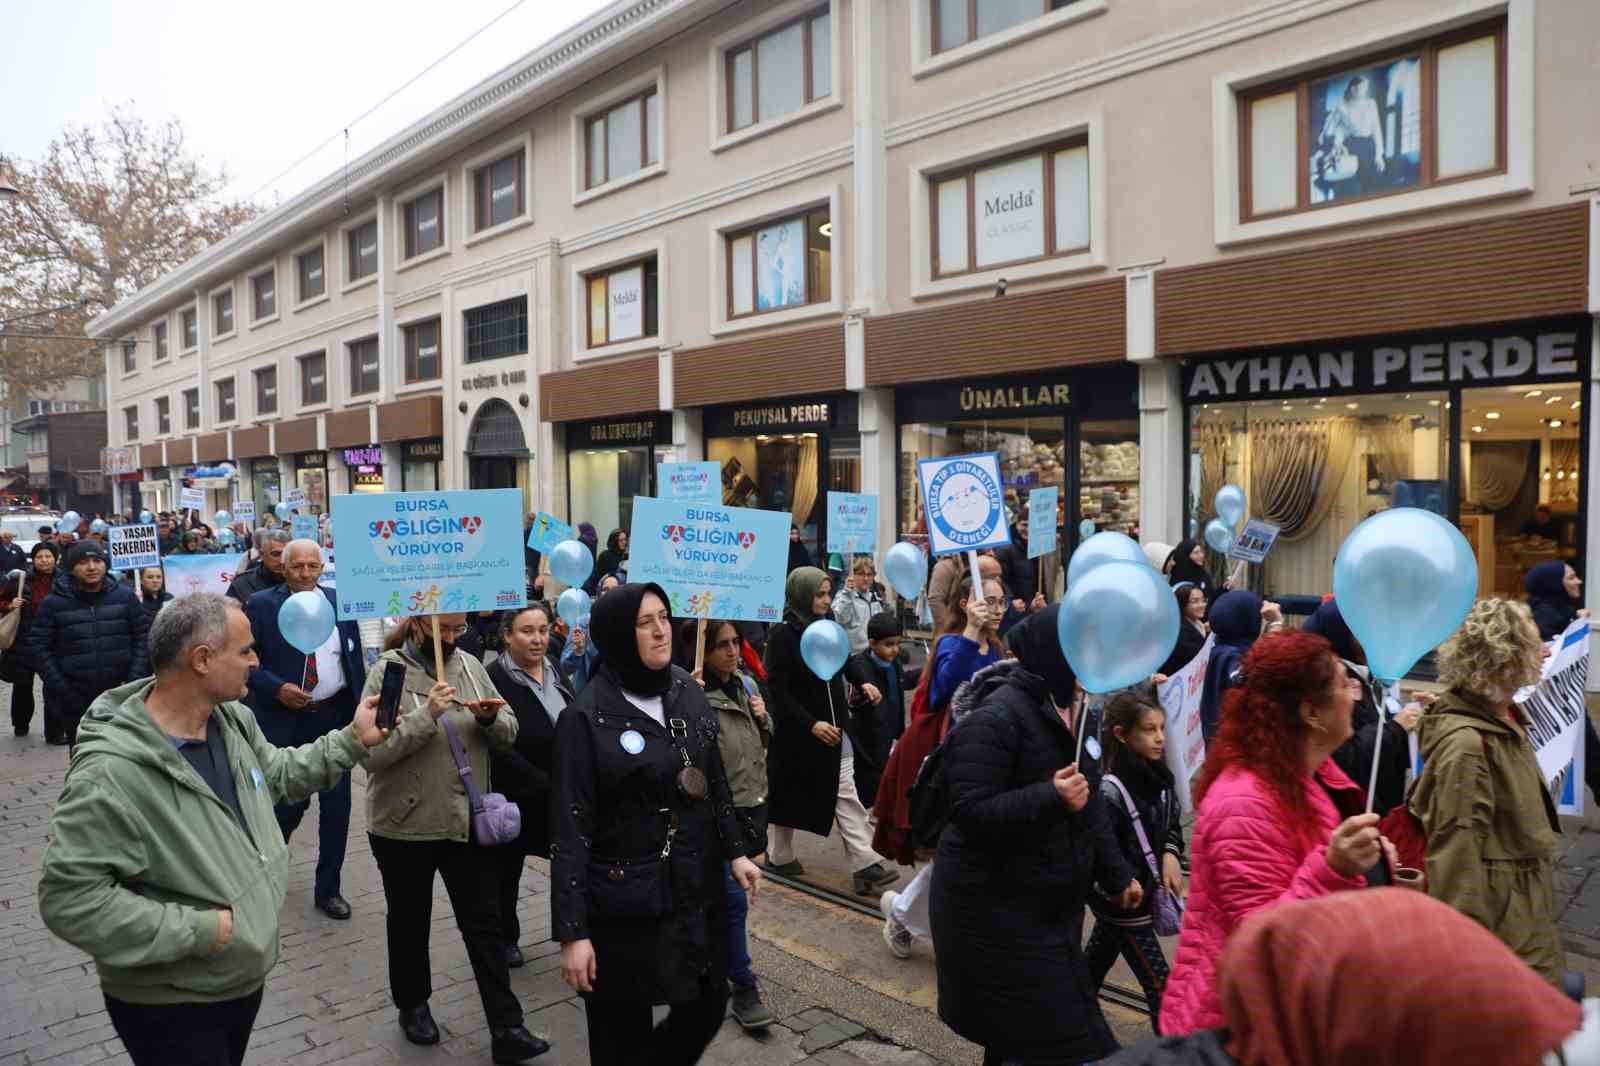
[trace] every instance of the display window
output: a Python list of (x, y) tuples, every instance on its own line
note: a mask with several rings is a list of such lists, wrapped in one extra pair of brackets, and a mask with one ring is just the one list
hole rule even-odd
[(633, 498), (654, 495), (655, 445), (670, 442), (671, 433), (669, 415), (648, 414), (630, 418), (572, 423), (567, 426), (568, 519), (574, 525), (585, 520), (594, 526), (602, 546), (612, 530), (631, 530)]

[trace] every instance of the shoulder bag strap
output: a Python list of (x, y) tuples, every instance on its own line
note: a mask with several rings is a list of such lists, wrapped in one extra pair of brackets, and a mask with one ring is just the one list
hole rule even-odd
[(1160, 874), (1149, 839), (1143, 826), (1141, 817), (1131, 795), (1116, 774), (1105, 774), (1101, 779), (1114, 785), (1122, 797), (1132, 822), (1138, 840), (1144, 852), (1145, 857), (1154, 877), (1159, 880)]
[(468, 795), (471, 809), (475, 814), (484, 810), (483, 801), (477, 788), (471, 767), (456, 733), (447, 716), (447, 712), (438, 719), (446, 734), (459, 774), (465, 785)]

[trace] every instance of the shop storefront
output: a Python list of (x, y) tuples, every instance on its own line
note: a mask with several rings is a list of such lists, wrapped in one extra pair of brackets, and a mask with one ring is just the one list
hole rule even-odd
[(271, 514), (276, 505), (282, 498), (282, 484), (279, 463), (276, 457), (255, 458), (251, 464), (252, 496), (259, 522), (266, 515)]
[(181, 473), (183, 487), (204, 490), (206, 503), (203, 515), (214, 515), (216, 511), (230, 508), (237, 491), (238, 473), (233, 463), (218, 463), (185, 467)]
[(443, 441), (438, 439), (405, 442), (401, 446), (401, 491), (436, 491), (440, 488), (439, 469), (443, 456)]
[(327, 469), (328, 455), (325, 451), (301, 452), (294, 456), (294, 486), (303, 490), (306, 498), (308, 513), (318, 515), (324, 513), (328, 506), (328, 473)]
[(819, 547), (826, 545), (825, 498), (827, 490), (859, 492), (861, 483), (861, 452), (858, 397), (844, 393), (704, 408), (703, 420), (706, 458), (721, 464), (724, 505), (789, 512), (810, 557), (820, 561)]
[(916, 472), (918, 460), (975, 452), (999, 453), (1007, 508), (1014, 520), (1022, 515), (1030, 492), (1035, 488), (1059, 487), (1060, 544), (1075, 545), (1079, 522), (1087, 517), (1100, 530), (1118, 531), (1139, 539), (1140, 511), (1137, 370), (1127, 363), (1098, 367), (903, 386), (895, 391), (900, 461), (896, 484), (900, 537), (916, 543), (926, 543), (925, 513)]
[(658, 413), (627, 417), (567, 423), (565, 429), (568, 498), (567, 513), (572, 522), (588, 521), (594, 525), (600, 538), (605, 538), (612, 529), (631, 529), (633, 499), (637, 496), (653, 497), (655, 490), (656, 445), (671, 445), (671, 416)]
[(151, 477), (138, 483), (140, 510), (148, 510), (155, 514), (174, 509), (175, 502), (169, 468), (155, 468), (150, 471)]
[(1317, 597), (1331, 589), (1333, 558), (1348, 532), (1372, 513), (1396, 506), (1423, 507), (1445, 516), (1462, 529), (1479, 560), (1479, 595), (1523, 597), (1523, 579), (1533, 564), (1563, 558), (1581, 572), (1586, 531), (1588, 429), (1583, 415), (1592, 319), (1580, 316), (1322, 342), (1187, 359), (1181, 372), (1188, 439), (1186, 490), (1188, 525), (1197, 529), (1212, 517), (1211, 501), (1221, 484), (1238, 483), (1247, 493), (1250, 513), (1278, 523), (1283, 529), (1259, 576), (1263, 590), (1273, 595)]
[(363, 447), (345, 448), (340, 451), (347, 468), (349, 491), (353, 493), (380, 493), (385, 491), (382, 447), (377, 445), (368, 445)]

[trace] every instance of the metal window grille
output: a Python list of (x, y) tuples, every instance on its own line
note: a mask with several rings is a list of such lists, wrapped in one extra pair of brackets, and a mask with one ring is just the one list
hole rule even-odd
[(465, 362), (471, 363), (513, 355), (526, 354), (528, 350), (527, 296), (519, 296), (511, 299), (465, 311)]

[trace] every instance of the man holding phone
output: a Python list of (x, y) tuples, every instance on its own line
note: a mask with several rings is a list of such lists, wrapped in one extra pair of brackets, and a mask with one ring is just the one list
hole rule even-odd
[[(250, 701), (264, 737), (280, 748), (307, 744), (350, 723), (365, 682), (365, 666), (358, 627), (354, 621), (339, 622), (326, 642), (312, 655), (303, 654), (285, 640), (278, 627), (278, 612), (291, 594), (316, 590), (327, 597), (337, 616), (336, 592), (318, 584), (324, 565), (321, 547), (310, 539), (291, 540), (283, 549), (284, 583), (254, 593), (245, 606), (261, 663), (250, 679)], [(345, 855), (351, 807), (351, 784), (347, 773), (331, 788), (319, 794), (319, 852), (314, 889), (315, 907), (333, 919), (346, 920), (352, 915), (349, 904), (341, 895), (340, 876)], [(308, 809), (310, 800), (280, 804), (274, 809), (286, 844)]]

